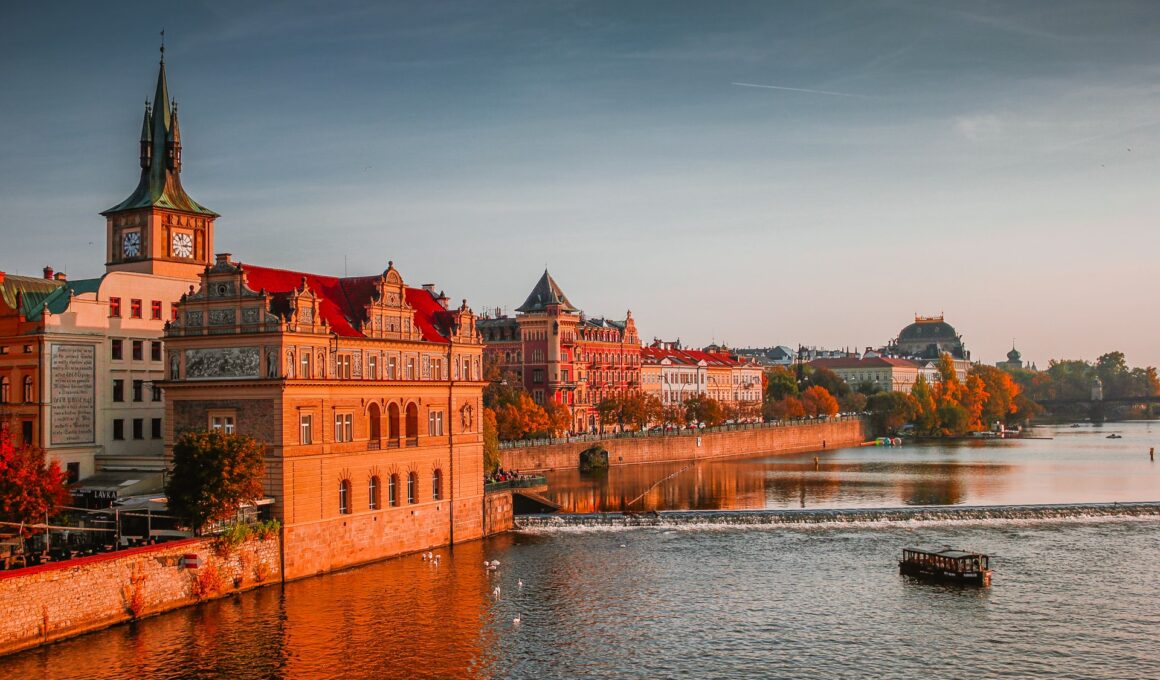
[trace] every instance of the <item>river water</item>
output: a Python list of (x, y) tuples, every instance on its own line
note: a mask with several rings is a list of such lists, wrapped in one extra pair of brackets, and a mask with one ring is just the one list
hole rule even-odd
[[(573, 678), (940, 678), (987, 677), (1160, 678), (1160, 520), (1153, 518), (1078, 518), (901, 522), (754, 527), (700, 525), (628, 529), (571, 529), (518, 532), (445, 550), (440, 565), (410, 556), (209, 603), (0, 659), (0, 676), (18, 678), (160, 677)], [(1160, 446), (1160, 427), (1135, 423), (1094, 428), (1059, 428), (1039, 432), (1054, 439), (987, 443), (983, 445), (848, 449), (811, 455), (701, 464), (660, 484), (631, 509), (801, 507), (881, 507), (921, 503), (986, 504), (1159, 500), (1160, 464), (1148, 461), (1148, 446)], [(996, 575), (989, 590), (918, 583), (897, 574), (897, 560), (903, 546), (944, 544), (989, 552)], [(558, 474), (557, 497), (583, 509), (615, 508), (684, 466), (613, 470), (603, 481)], [(498, 572), (485, 571), (483, 560), (500, 560)]]

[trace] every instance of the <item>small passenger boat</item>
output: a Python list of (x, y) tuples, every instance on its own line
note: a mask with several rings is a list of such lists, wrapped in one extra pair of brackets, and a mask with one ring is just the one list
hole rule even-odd
[(899, 566), (899, 574), (920, 578), (972, 585), (989, 586), (991, 581), (991, 571), (989, 567), (989, 557), (984, 554), (946, 548), (936, 549), (905, 548)]

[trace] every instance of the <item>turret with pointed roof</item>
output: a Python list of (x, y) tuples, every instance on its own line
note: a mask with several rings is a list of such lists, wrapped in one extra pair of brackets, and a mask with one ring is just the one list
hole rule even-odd
[(572, 305), (558, 285), (551, 276), (546, 268), (543, 274), (523, 304), (515, 309), (519, 312), (526, 313), (543, 312), (550, 305), (560, 305), (564, 312), (578, 312), (579, 310)]
[(180, 132), (177, 120), (176, 103), (169, 100), (164, 59), (160, 64), (155, 93), (151, 109), (147, 104), (140, 143), (141, 176), (137, 187), (129, 197), (115, 206), (101, 213), (104, 217), (119, 212), (149, 207), (158, 207), (214, 217), (219, 215), (196, 202), (185, 192), (180, 180), (181, 156)]
[(128, 271), (196, 279), (204, 267), (213, 263), (213, 221), (219, 215), (194, 201), (183, 188), (180, 177), (182, 166), (182, 143), (176, 103), (169, 96), (163, 50), (153, 101), (146, 103), (139, 142), (140, 179), (131, 195), (119, 204), (101, 213), (107, 219), (108, 271)]

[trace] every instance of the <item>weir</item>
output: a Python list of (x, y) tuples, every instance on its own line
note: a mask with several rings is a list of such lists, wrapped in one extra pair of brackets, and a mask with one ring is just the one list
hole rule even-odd
[(1043, 520), (1097, 517), (1160, 517), (1160, 501), (1151, 502), (972, 506), (919, 506), (855, 509), (790, 509), (682, 511), (639, 513), (543, 514), (516, 516), (515, 530), (593, 527), (652, 527), (698, 525), (731, 525), (742, 526), (934, 521), (1009, 520)]

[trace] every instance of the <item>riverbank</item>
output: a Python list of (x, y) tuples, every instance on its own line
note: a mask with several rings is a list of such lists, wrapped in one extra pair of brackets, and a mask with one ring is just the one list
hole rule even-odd
[(851, 418), (804, 424), (773, 424), (743, 429), (691, 434), (629, 438), (612, 438), (566, 442), (519, 448), (501, 449), (500, 454), (502, 467), (522, 473), (574, 469), (578, 466), (580, 452), (592, 445), (600, 445), (609, 451), (609, 464), (613, 466), (648, 463), (691, 462), (727, 457), (800, 453), (861, 444), (869, 438), (870, 425), (864, 418)]

